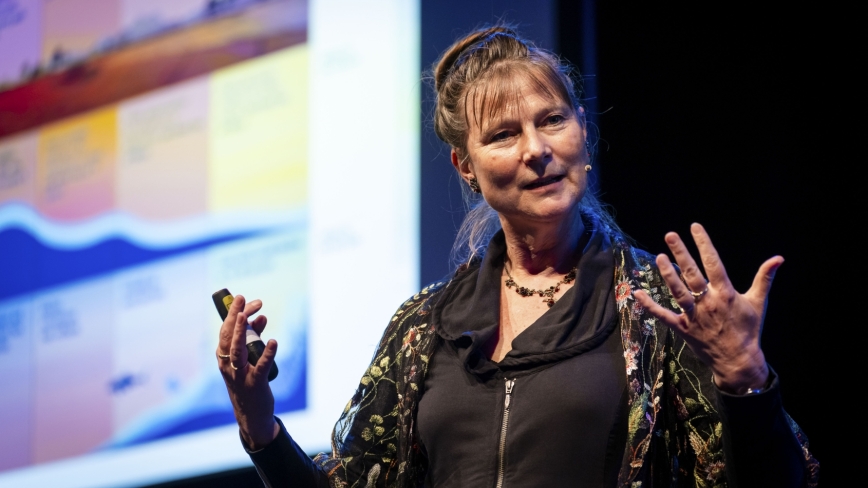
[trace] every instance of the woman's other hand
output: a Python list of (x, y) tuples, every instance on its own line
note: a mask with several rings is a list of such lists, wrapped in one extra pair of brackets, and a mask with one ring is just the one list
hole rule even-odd
[[(221, 327), (217, 353), (218, 364), (229, 394), (242, 437), (250, 450), (257, 450), (266, 446), (278, 435), (279, 426), (274, 419), (274, 398), (268, 382), (268, 375), (277, 350), (277, 342), (272, 339), (266, 345), (265, 350), (255, 366), (249, 365), (246, 341), (246, 329), (248, 317), (258, 312), (262, 306), (261, 300), (255, 300), (247, 304), (243, 296), (239, 295), (234, 298), (226, 319)], [(250, 324), (257, 333), (261, 334), (267, 323), (266, 317), (260, 314)]]
[(679, 315), (655, 303), (644, 291), (636, 291), (635, 296), (639, 303), (681, 336), (704, 363), (711, 368), (718, 388), (728, 393), (739, 394), (765, 386), (770, 372), (759, 344), (769, 291), (776, 271), (784, 261), (780, 256), (771, 257), (761, 265), (749, 290), (742, 295), (734, 289), (705, 229), (695, 222), (690, 228), (708, 278), (704, 277), (678, 234), (671, 232), (664, 237), (681, 270), (682, 282), (668, 256), (664, 254), (658, 255), (656, 261), (662, 276), (682, 310)]

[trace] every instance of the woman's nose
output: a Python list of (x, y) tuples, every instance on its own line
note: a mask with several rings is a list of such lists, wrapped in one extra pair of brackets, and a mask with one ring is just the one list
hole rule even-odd
[(525, 164), (531, 164), (537, 162), (544, 162), (551, 154), (551, 149), (544, 135), (534, 128), (523, 132), (522, 160)]

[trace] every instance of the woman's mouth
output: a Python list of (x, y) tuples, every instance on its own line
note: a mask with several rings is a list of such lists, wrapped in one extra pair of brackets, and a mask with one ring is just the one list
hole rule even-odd
[(559, 182), (563, 179), (565, 175), (557, 175), (553, 176), (550, 176), (539, 178), (524, 186), (524, 188), (529, 190), (538, 188)]

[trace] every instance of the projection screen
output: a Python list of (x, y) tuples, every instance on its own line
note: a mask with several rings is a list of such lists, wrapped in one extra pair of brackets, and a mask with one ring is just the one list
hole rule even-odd
[(0, 486), (107, 487), (134, 486), (248, 465), (214, 355), (220, 321), (209, 295), (220, 288), (262, 300), (269, 322), (263, 337), (278, 339), (279, 376), (272, 383), (278, 413), (297, 442), (312, 452), (328, 448), (330, 429), (353, 392), (394, 309), (418, 289), (419, 6), (417, 1), (273, 0), (0, 0), (0, 323)]

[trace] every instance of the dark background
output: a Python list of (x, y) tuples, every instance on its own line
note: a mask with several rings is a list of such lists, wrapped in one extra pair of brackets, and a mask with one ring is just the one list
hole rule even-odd
[(679, 8), (660, 3), (629, 7), (613, 2), (598, 3), (598, 76), (601, 141), (600, 164), (602, 198), (614, 208), (618, 223), (644, 248), (652, 252), (665, 252), (662, 236), (670, 229), (688, 236), (690, 222), (700, 222), (707, 228), (738, 291), (748, 290), (759, 264), (776, 253), (787, 259), (778, 272), (771, 292), (762, 343), (768, 362), (780, 375), (785, 408), (811, 438), (812, 451), (821, 462), (823, 486), (845, 486), (832, 453), (832, 419), (844, 415), (828, 386), (833, 385), (831, 337), (843, 338), (846, 322), (834, 316), (841, 299), (831, 294), (833, 269), (842, 269), (840, 257), (829, 249), (841, 248), (832, 215), (841, 210), (829, 200), (832, 157), (824, 106), (840, 94), (829, 93), (822, 85), (825, 58), (839, 49), (824, 43), (823, 8), (798, 11), (767, 7), (738, 8), (728, 5)]
[[(602, 200), (610, 205), (620, 225), (642, 248), (654, 253), (666, 251), (662, 236), (670, 229), (688, 237), (690, 222), (700, 222), (707, 228), (737, 289), (747, 290), (760, 263), (778, 253), (786, 259), (773, 285), (762, 343), (768, 361), (780, 375), (785, 406), (811, 439), (812, 451), (821, 462), (823, 486), (841, 486), (831, 438), (834, 418), (845, 415), (838, 405), (845, 392), (833, 385), (831, 337), (847, 338), (847, 321), (835, 315), (841, 293), (832, 294), (832, 288), (857, 287), (835, 251), (848, 242), (829, 217), (840, 210), (832, 201), (828, 177), (833, 174), (828, 105), (849, 100), (823, 84), (830, 74), (828, 32), (822, 9), (801, 10), (751, 6), (748, 10), (728, 4), (679, 7), (662, 4), (552, 0), (538, 2), (422, 0), (422, 64), (427, 70), (445, 48), (474, 27), (501, 20), (517, 23), (521, 33), (543, 47), (559, 52), (585, 74), (585, 103), (602, 136), (594, 169)], [(449, 274), (448, 254), (463, 212), (458, 180), (449, 162), (449, 150), (434, 137), (430, 119), (432, 97), (428, 86), (423, 87), (421, 167), (421, 281), (428, 284)], [(261, 486), (252, 468), (161, 485), (182, 487)], [(855, 333), (837, 348), (840, 357), (859, 347)]]

